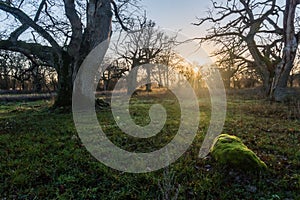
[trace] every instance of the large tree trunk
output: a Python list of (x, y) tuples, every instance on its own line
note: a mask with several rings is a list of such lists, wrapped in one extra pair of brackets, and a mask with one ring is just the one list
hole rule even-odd
[(58, 72), (58, 88), (56, 100), (54, 105), (55, 109), (57, 107), (66, 107), (71, 105), (72, 103), (72, 97), (73, 83), (72, 76), (71, 59), (67, 53), (64, 53), (64, 57), (63, 55), (62, 60), (61, 66)]
[(151, 92), (152, 91), (151, 76), (151, 69), (148, 65), (146, 68), (147, 75), (147, 79), (146, 90), (147, 92)]
[[(272, 82), (272, 78), (274, 73), (273, 71), (274, 71), (273, 67), (270, 65), (272, 64), (265, 59), (264, 59), (259, 51), (253, 35), (251, 36), (253, 37), (249, 37), (246, 42), (249, 50), (254, 60), (254, 64), (256, 67), (256, 68), (262, 79), (263, 84), (263, 88), (267, 96), (269, 95)], [(269, 64), (269, 65), (267, 64), (268, 62)]]
[[(293, 58), (289, 57), (289, 61), (286, 63), (282, 63), (282, 65), (279, 65), (276, 70), (276, 75), (274, 79), (274, 84), (272, 88), (271, 98), (276, 101), (284, 101), (288, 97), (289, 91), (287, 88), (288, 81), (290, 74), (291, 69), (292, 71), (293, 66), (293, 62), (295, 58), (295, 57)], [(286, 58), (286, 56), (283, 57)]]
[(271, 89), (273, 77), (274, 72), (270, 72), (266, 74), (265, 74), (263, 78), (262, 77), (263, 83), (263, 89), (266, 96), (267, 98), (270, 95), (271, 91)]
[(72, 26), (72, 38), (70, 43), (68, 47), (67, 55), (62, 56), (62, 62), (61, 67), (59, 73), (59, 85), (57, 97), (55, 102), (55, 106), (72, 106), (72, 99), (73, 83), (76, 77), (78, 71), (82, 63), (88, 54), (98, 45), (102, 42), (110, 38), (111, 34), (112, 13), (111, 2), (106, 0), (98, 0), (96, 1), (92, 0), (88, 2), (87, 13), (87, 22), (85, 30), (83, 32), (82, 27), (81, 20), (76, 11), (74, 1), (70, 0), (65, 0), (65, 6), (66, 14)]
[(297, 0), (286, 0), (286, 6), (284, 16), (284, 46), (282, 59), (280, 63), (276, 66), (275, 75), (272, 86), (270, 96), (272, 100), (279, 101), (283, 101), (287, 98), (288, 94), (287, 86), (290, 73), (293, 67), (297, 51), (299, 41), (298, 37), (295, 33), (295, 29), (294, 25), (296, 6), (299, 4)]

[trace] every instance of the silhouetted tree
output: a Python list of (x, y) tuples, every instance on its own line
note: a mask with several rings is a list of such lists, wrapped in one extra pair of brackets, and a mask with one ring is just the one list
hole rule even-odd
[[(277, 0), (267, 0), (263, 2), (255, 0), (239, 0), (235, 1), (225, 0), (222, 2), (212, 1), (214, 7), (208, 12), (208, 16), (204, 18), (199, 18), (199, 23), (194, 24), (200, 26), (206, 22), (210, 22), (214, 24), (208, 31), (207, 35), (198, 39), (202, 42), (212, 42), (223, 47), (228, 46), (235, 40), (240, 47), (240, 51), (235, 53), (235, 59), (243, 60), (255, 68), (262, 78), (263, 84), (267, 94), (274, 100), (281, 100), (284, 98), (289, 74), (293, 66), (296, 51), (298, 46), (300, 34), (295, 32), (295, 13), (296, 7), (300, 2), (299, 0), (286, 0), (284, 10)], [(282, 17), (284, 23), (279, 23)], [(283, 24), (282, 28), (279, 24)]]
[[(136, 5), (137, 0), (90, 0), (86, 1), (72, 0), (63, 0), (58, 1), (52, 0), (42, 0), (38, 1), (11, 1), (8, 3), (5, 1), (0, 1), (0, 11), (4, 12), (9, 16), (0, 22), (2, 27), (14, 20), (19, 21), (19, 27), (13, 30), (2, 30), (0, 44), (0, 49), (20, 52), (37, 63), (54, 67), (58, 74), (58, 94), (56, 99), (55, 106), (67, 106), (71, 105), (73, 82), (83, 61), (92, 49), (102, 42), (110, 38), (112, 33), (112, 21), (118, 21), (123, 29), (128, 30), (123, 23), (131, 22), (127, 19), (120, 13), (128, 12), (130, 5)], [(30, 37), (31, 34), (31, 39), (23, 39)]]

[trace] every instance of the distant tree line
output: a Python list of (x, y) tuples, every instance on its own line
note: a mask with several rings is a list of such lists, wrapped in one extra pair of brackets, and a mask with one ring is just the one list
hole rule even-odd
[(8, 51), (3, 51), (3, 49), (0, 53), (0, 89), (3, 92), (13, 91), (32, 92), (40, 93), (41, 92), (51, 92), (56, 91), (58, 86), (57, 77), (57, 73), (51, 67), (38, 65), (38, 64), (31, 61), (22, 54)]

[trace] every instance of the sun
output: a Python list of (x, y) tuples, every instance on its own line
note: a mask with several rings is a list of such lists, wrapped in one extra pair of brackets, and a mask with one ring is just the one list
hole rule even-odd
[(197, 67), (193, 67), (193, 69), (194, 73), (198, 73), (199, 72), (199, 68)]

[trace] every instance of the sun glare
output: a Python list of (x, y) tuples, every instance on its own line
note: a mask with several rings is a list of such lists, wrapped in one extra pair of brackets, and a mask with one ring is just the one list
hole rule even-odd
[(193, 69), (194, 73), (198, 73), (199, 72), (199, 68), (198, 67), (194, 67)]

